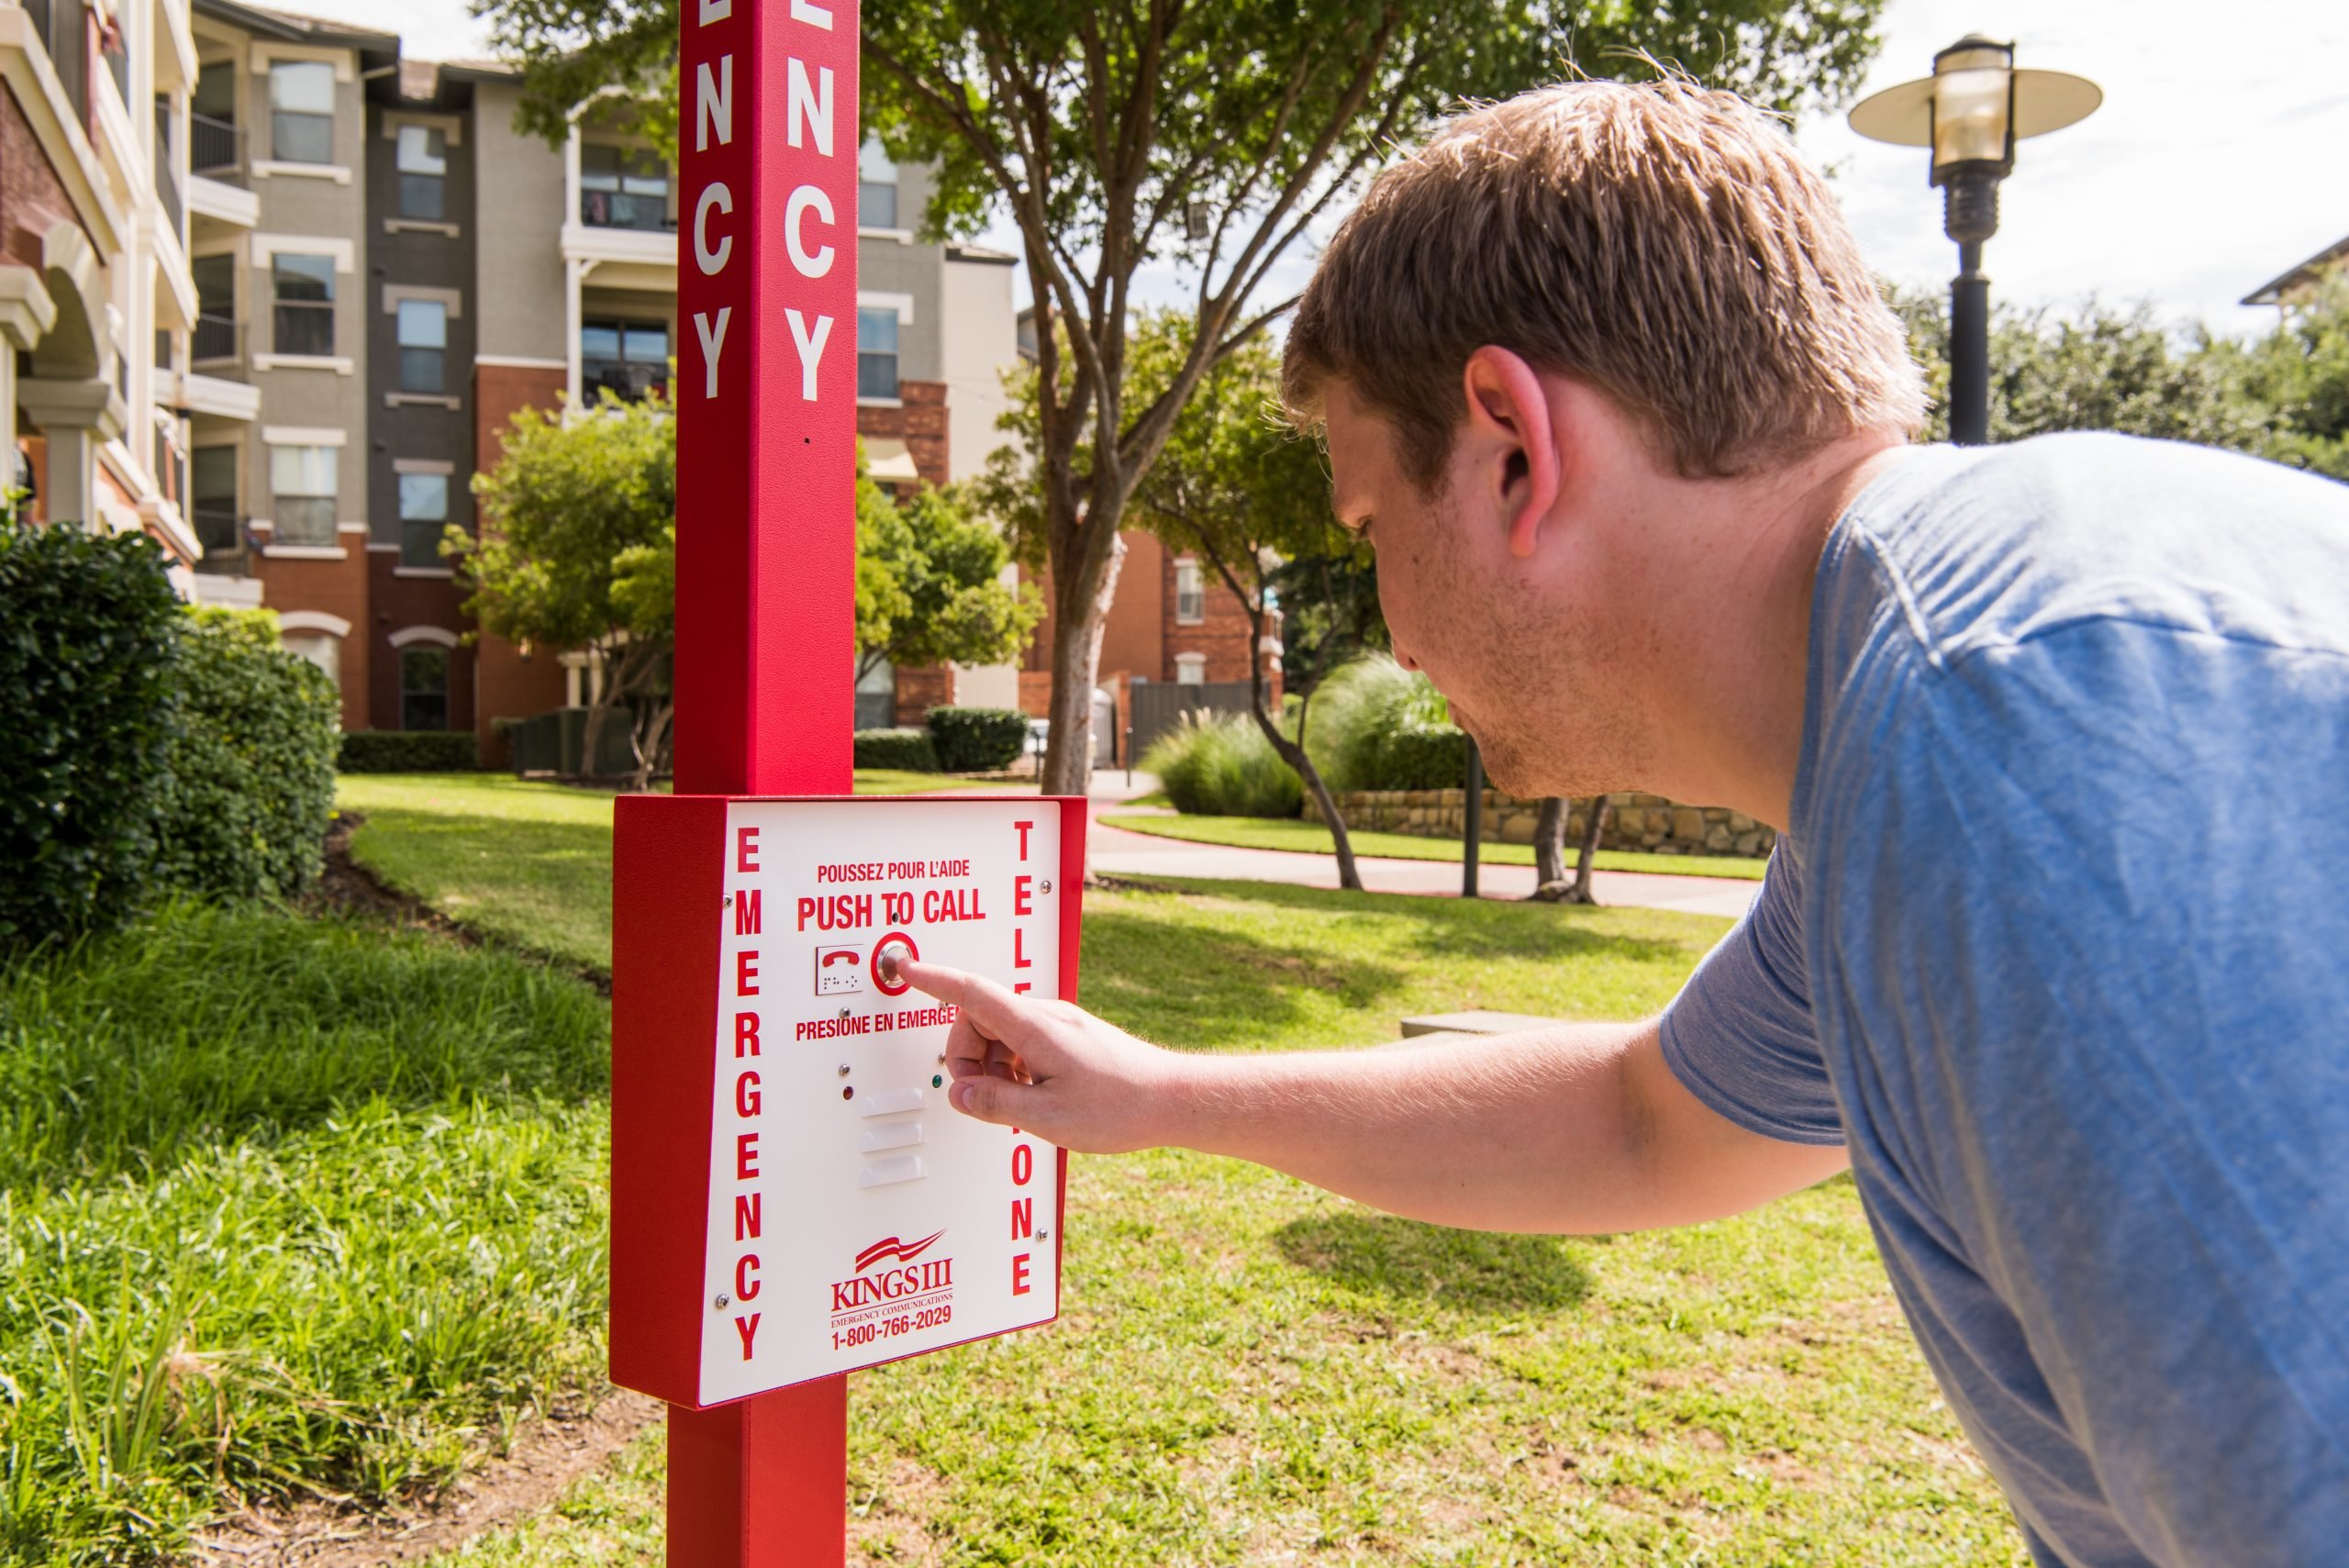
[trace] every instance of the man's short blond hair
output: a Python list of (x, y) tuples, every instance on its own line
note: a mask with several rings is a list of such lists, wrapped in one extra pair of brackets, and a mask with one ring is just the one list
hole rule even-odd
[(1589, 383), (1641, 421), (1659, 459), (1685, 477), (1727, 476), (1799, 458), (1852, 431), (1882, 428), (1910, 436), (1923, 420), (1925, 392), (1901, 328), (1861, 259), (1832, 197), (1774, 117), (1733, 95), (1672, 79), (1641, 84), (1589, 81), (1541, 89), (1453, 117), (1425, 148), (1380, 174), (1334, 235), (1300, 302), (1286, 341), (1282, 395), (1294, 422), (1317, 425), (1331, 377), (1395, 426), (1403, 468), (1426, 492), (1434, 492), (1465, 408), (1461, 379), (1467, 357), (1485, 344), (1508, 348), (1539, 368)]

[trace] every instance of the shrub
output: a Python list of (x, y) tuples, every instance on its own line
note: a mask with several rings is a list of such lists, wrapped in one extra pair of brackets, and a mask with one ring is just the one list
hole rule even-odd
[(1157, 775), (1170, 801), (1184, 813), (1283, 817), (1298, 816), (1304, 793), (1299, 776), (1279, 757), (1249, 714), (1186, 714), (1175, 728), (1154, 741), (1140, 761), (1141, 768)]
[(1449, 707), (1425, 676), (1407, 671), (1383, 652), (1356, 660), (1333, 672), (1315, 692), (1306, 729), (1308, 746), (1330, 790), (1462, 788), (1464, 784), (1466, 736), (1449, 721)]
[(122, 923), (148, 884), (168, 791), (167, 757), (172, 737), (173, 633), (180, 614), (156, 547), (144, 537), (99, 535), (67, 523), (35, 528), (6, 511), (0, 516), (0, 708), (5, 708), (5, 740), (0, 740), (0, 947)]
[(178, 719), (169, 754), (171, 785), (156, 873), (159, 881), (204, 895), (238, 899), (292, 895), (314, 882), (322, 865), (322, 841), (332, 804), (340, 706), (335, 685), (320, 670), (281, 647), (274, 613), (199, 607), (184, 617), (173, 676), (179, 697)]
[(994, 772), (1007, 767), (1019, 757), (1030, 734), (1029, 716), (1014, 709), (946, 706), (930, 709), (925, 717), (941, 767), (949, 772)]
[(476, 739), (472, 732), (422, 731), (356, 731), (342, 735), (337, 767), (343, 773), (408, 773), (474, 771), (479, 765)]
[(855, 731), (852, 740), (852, 762), (855, 768), (894, 769), (927, 773), (940, 772), (940, 763), (929, 729), (905, 727)]

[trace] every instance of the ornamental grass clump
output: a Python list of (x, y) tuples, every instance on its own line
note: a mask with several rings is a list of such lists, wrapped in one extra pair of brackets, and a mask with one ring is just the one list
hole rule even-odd
[(1194, 712), (1184, 715), (1175, 728), (1155, 740), (1141, 759), (1141, 768), (1158, 776), (1167, 796), (1179, 812), (1205, 815), (1295, 817), (1301, 809), (1304, 788), (1297, 773), (1282, 761), (1249, 715)]
[(1448, 704), (1425, 675), (1405, 670), (1389, 655), (1378, 652), (1353, 661), (1331, 673), (1315, 691), (1306, 744), (1331, 792), (1464, 787), (1466, 737), (1451, 720)]

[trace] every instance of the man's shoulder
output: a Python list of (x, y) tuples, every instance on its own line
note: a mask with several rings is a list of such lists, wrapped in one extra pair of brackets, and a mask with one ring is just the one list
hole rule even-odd
[(1899, 626), (1935, 668), (1983, 651), (2001, 650), (2099, 620), (2291, 649), (2349, 649), (2349, 486), (2231, 452), (2110, 434), (2078, 433), (2043, 437), (1994, 449), (1921, 449), (1860, 496), (1839, 525), (1823, 573), (1841, 571), (1861, 577), (1860, 592), (1883, 595), (1899, 607)]

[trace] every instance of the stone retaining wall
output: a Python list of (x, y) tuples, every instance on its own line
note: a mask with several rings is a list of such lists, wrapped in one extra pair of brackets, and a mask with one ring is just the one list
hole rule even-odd
[[(1661, 853), (1702, 853), (1765, 858), (1775, 841), (1776, 830), (1728, 807), (1689, 807), (1650, 794), (1615, 794), (1600, 848)], [(1425, 837), (1459, 839), (1465, 834), (1465, 790), (1350, 791), (1335, 796), (1339, 812), (1352, 829), (1397, 832)], [(1540, 804), (1487, 789), (1484, 794), (1482, 834), (1485, 842), (1531, 843)], [(1588, 800), (1571, 801), (1566, 840), (1569, 865), (1586, 826)], [(1320, 821), (1318, 805), (1308, 793), (1304, 804), (1306, 820)]]

